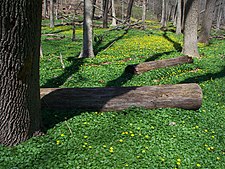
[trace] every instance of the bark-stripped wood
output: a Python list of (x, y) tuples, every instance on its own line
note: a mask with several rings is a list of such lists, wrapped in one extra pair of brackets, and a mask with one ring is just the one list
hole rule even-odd
[(137, 74), (141, 74), (141, 73), (149, 71), (155, 69), (167, 67), (178, 65), (186, 63), (193, 63), (193, 59), (191, 57), (185, 56), (181, 56), (183, 57), (174, 58), (170, 59), (160, 60), (155, 61), (147, 62), (142, 63), (133, 65), (129, 65), (126, 67), (126, 71), (130, 73)]
[(195, 110), (201, 108), (202, 98), (202, 90), (197, 84), (194, 83), (190, 84), (165, 85), (157, 86), (131, 87), (116, 87), (94, 88), (41, 88), (41, 95), (42, 109), (53, 109), (57, 110), (76, 109), (92, 110), (99, 111), (114, 111), (126, 109), (130, 107), (143, 107), (148, 109), (161, 108), (165, 108), (169, 107), (174, 108), (193, 109)]

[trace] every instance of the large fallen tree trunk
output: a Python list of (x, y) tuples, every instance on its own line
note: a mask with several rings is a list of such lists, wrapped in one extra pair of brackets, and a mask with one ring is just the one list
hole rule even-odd
[(193, 63), (193, 59), (191, 57), (185, 56), (181, 56), (181, 57), (169, 59), (160, 60), (148, 62), (144, 62), (139, 64), (132, 65), (128, 65), (126, 68), (126, 71), (130, 73), (136, 74), (140, 74), (147, 71), (160, 68), (168, 67), (177, 65), (187, 63)]
[(195, 110), (201, 108), (202, 98), (202, 91), (198, 84), (193, 83), (188, 84), (166, 85), (155, 86), (135, 87), (115, 87), (93, 88), (41, 88), (41, 94), (42, 108), (61, 110), (71, 109), (79, 109), (99, 111), (114, 111), (126, 109), (130, 107), (143, 107), (148, 109), (161, 108), (168, 108), (166, 107), (174, 108), (193, 109)]

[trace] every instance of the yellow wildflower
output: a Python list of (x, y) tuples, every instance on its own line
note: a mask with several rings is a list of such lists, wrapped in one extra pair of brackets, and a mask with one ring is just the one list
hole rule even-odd
[(196, 164), (197, 167), (201, 167), (201, 164), (197, 163), (199, 164)]
[(113, 150), (113, 147), (110, 147), (109, 152), (111, 153), (115, 152)]

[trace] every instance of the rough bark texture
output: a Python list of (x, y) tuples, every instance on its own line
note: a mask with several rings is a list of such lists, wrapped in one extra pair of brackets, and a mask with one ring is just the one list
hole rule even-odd
[(183, 54), (193, 57), (199, 57), (198, 49), (197, 44), (197, 36), (198, 18), (199, 0), (187, 0), (186, 2), (185, 9), (184, 26), (184, 39)]
[(214, 11), (216, 3), (217, 0), (207, 0), (206, 4), (206, 8), (204, 14), (202, 23), (199, 37), (199, 42), (203, 43), (208, 44), (209, 39), (210, 35), (210, 31), (212, 26)]
[(14, 1), (7, 0), (1, 1), (0, 14), (0, 71), (1, 75), (0, 82), (0, 144), (11, 146), (26, 140), (38, 131), (40, 130), (40, 125), (41, 119), (39, 110), (40, 108), (39, 71), (40, 38), (41, 18), (41, 0), (31, 0), (27, 1), (21, 0)]
[(93, 35), (92, 25), (93, 7), (92, 0), (85, 0), (84, 3), (84, 14), (83, 31), (83, 47), (81, 53), (79, 57), (81, 58), (90, 57), (88, 58), (94, 57), (93, 44), (92, 33)]
[(174, 58), (170, 59), (160, 60), (148, 62), (146, 62), (134, 65), (129, 65), (126, 67), (126, 71), (130, 73), (136, 74), (140, 74), (144, 72), (146, 72), (150, 70), (161, 68), (173, 66), (186, 63), (193, 63), (193, 59), (191, 57), (185, 56), (181, 56), (183, 57)]
[(67, 88), (62, 89), (56, 88), (41, 88), (42, 108), (61, 110), (72, 109), (87, 109), (99, 111), (114, 111), (126, 109), (130, 107), (142, 107), (150, 109), (171, 107), (171, 108), (198, 109), (200, 108), (202, 101), (202, 91), (200, 87), (196, 84), (180, 84), (176, 85), (149, 86), (141, 87), (117, 87), (95, 88)]

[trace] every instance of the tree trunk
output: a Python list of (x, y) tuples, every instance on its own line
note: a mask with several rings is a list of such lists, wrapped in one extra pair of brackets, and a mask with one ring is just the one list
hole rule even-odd
[(163, 68), (167, 67), (174, 66), (186, 63), (193, 63), (193, 59), (191, 57), (185, 56), (181, 56), (183, 57), (174, 58), (170, 59), (160, 60), (148, 62), (146, 62), (134, 65), (129, 65), (126, 67), (126, 71), (133, 74), (141, 74), (141, 73), (149, 71), (154, 69)]
[(71, 37), (72, 41), (75, 41), (76, 39), (76, 26), (75, 19), (73, 19), (73, 23), (71, 24), (73, 24), (72, 31), (72, 39)]
[(96, 6), (95, 8), (96, 4), (96, 0), (92, 0), (94, 1), (91, 3), (93, 3), (93, 7), (92, 20), (94, 20), (95, 12)]
[(121, 18), (124, 23), (124, 0), (121, 0), (121, 7), (122, 5), (121, 10)]
[(182, 31), (184, 31), (184, 27), (185, 15), (186, 1), (188, 0), (182, 0)]
[(83, 48), (79, 57), (81, 58), (86, 57), (90, 57), (88, 58), (94, 57), (92, 34), (93, 34), (92, 25), (92, 17), (93, 7), (92, 0), (85, 0), (84, 3), (84, 14), (83, 31)]
[(116, 87), (94, 88), (62, 88), (64, 89), (56, 88), (41, 88), (42, 108), (60, 110), (82, 109), (86, 110), (99, 111), (116, 111), (126, 109), (130, 107), (143, 107), (148, 109), (163, 108), (172, 107), (170, 108), (198, 109), (201, 107), (202, 99), (202, 91), (200, 87), (196, 84), (192, 83), (188, 84), (166, 85), (156, 86), (134, 87)]
[(43, 9), (43, 17), (46, 18), (47, 12), (48, 7), (47, 9), (48, 6), (47, 5), (47, 0), (44, 0)]
[(108, 12), (109, 0), (104, 0), (104, 4), (103, 2), (104, 6), (103, 4), (104, 9), (103, 16), (103, 28), (107, 28), (108, 26)]
[(115, 16), (116, 18), (115, 4), (114, 0), (111, 0), (112, 8), (112, 18), (113, 16), (112, 21), (112, 26), (116, 26), (117, 25), (116, 22)]
[(127, 9), (126, 22), (130, 22), (130, 19), (132, 11), (133, 4), (134, 0), (129, 0)]
[(142, 22), (144, 23), (146, 19), (146, 15), (147, 5), (147, 0), (143, 0), (142, 13)]
[(177, 13), (176, 17), (177, 15), (176, 22), (176, 34), (181, 34), (182, 22), (182, 0), (178, 0), (177, 3)]
[(221, 29), (220, 28), (222, 18), (223, 8), (225, 9), (224, 6), (225, 3), (224, 0), (221, 0), (221, 4), (218, 8), (218, 13), (216, 25), (217, 30)]
[(183, 54), (186, 55), (193, 57), (199, 57), (198, 49), (197, 44), (197, 35), (198, 21), (198, 17), (199, 1), (197, 0), (187, 0), (185, 9), (184, 26), (184, 39)]
[(207, 0), (206, 7), (203, 17), (203, 19), (200, 32), (199, 39), (198, 41), (202, 43), (208, 44), (209, 39), (210, 35), (210, 31), (212, 26), (214, 11), (216, 3), (217, 0)]
[(0, 21), (0, 72), (1, 74), (0, 83), (0, 144), (8, 146), (12, 146), (24, 141), (31, 137), (32, 135), (37, 134), (41, 127), (40, 106), (39, 70), (40, 41), (41, 31), (41, 8), (42, 0), (18, 1), (3, 0), (5, 1), (1, 1), (0, 12), (1, 10)]
[(165, 0), (162, 0), (162, 9), (161, 22), (161, 26), (162, 28), (166, 27), (166, 12), (167, 8), (166, 10), (166, 4)]
[(50, 16), (50, 27), (53, 28), (54, 26), (54, 0), (50, 0), (50, 8), (49, 12)]

